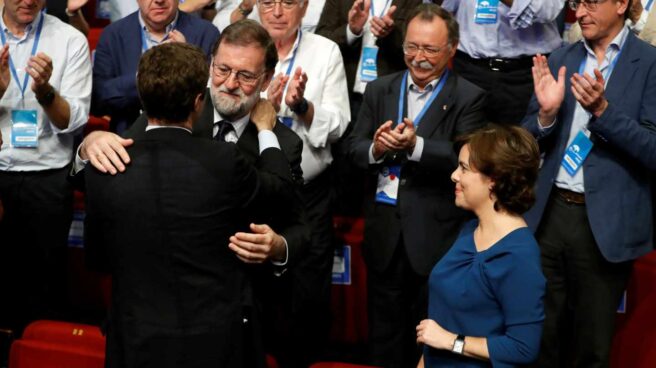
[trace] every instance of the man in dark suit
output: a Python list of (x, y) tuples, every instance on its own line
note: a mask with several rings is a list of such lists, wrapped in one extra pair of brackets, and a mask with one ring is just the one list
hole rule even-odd
[(219, 37), (219, 31), (209, 22), (178, 10), (178, 0), (158, 0), (154, 1), (138, 0), (139, 10), (108, 26), (104, 29), (95, 51), (93, 70), (93, 83), (91, 113), (97, 116), (109, 115), (111, 119), (110, 123), (113, 131), (124, 132), (141, 113), (141, 106), (137, 93), (135, 76), (139, 59), (144, 51), (154, 46), (168, 42), (186, 42), (201, 47), (209, 58), (212, 46)]
[(549, 367), (573, 366), (608, 367), (616, 311), (630, 275), (632, 260), (650, 251), (653, 244), (650, 173), (656, 166), (656, 50), (636, 37), (624, 24), (629, 0), (609, 0), (597, 3), (572, 1), (585, 40), (564, 47), (552, 53), (548, 60), (541, 56), (534, 59), (535, 93), (523, 123), (537, 138), (544, 153), (544, 160), (538, 181), (536, 205), (526, 214), (527, 223), (536, 231), (536, 237), (541, 247), (543, 271), (547, 279), (545, 310), (546, 317), (538, 366)]
[(371, 181), (365, 202), (365, 229), (363, 251), (368, 270), (369, 325), (373, 364), (388, 367), (406, 367), (415, 365), (420, 357), (416, 349), (414, 327), (426, 314), (427, 303), (426, 282), (431, 269), (452, 244), (466, 215), (455, 206), (454, 189), (449, 176), (458, 163), (452, 141), (459, 135), (479, 127), (483, 121), (482, 107), (484, 102), (482, 90), (447, 70), (447, 63), (455, 52), (458, 41), (458, 25), (448, 13), (435, 4), (421, 4), (410, 14), (404, 44), (405, 61), (409, 70), (379, 78), (367, 86), (361, 111), (353, 132), (350, 153), (356, 165), (370, 172)]
[[(275, 45), (266, 31), (256, 22), (248, 20), (228, 26), (214, 46), (211, 77), (202, 112), (193, 127), (193, 136), (206, 139), (225, 140), (236, 143), (241, 152), (249, 162), (258, 166), (260, 145), (251, 110), (258, 98), (261, 90), (265, 90), (272, 76), (277, 60)], [(231, 240), (235, 252), (243, 255), (246, 262), (262, 263), (268, 260), (279, 260), (278, 265), (292, 263), (301, 255), (303, 246), (309, 239), (303, 206), (300, 198), (295, 198), (276, 214), (258, 218), (259, 225), (253, 226), (250, 233), (237, 233)], [(124, 148), (144, 133), (147, 122), (145, 116), (140, 116), (126, 134), (127, 139), (110, 132), (93, 132), (81, 143), (76, 163), (79, 167), (82, 160), (86, 160), (101, 171), (113, 174), (124, 171), (131, 159)], [(301, 157), (302, 143), (299, 137), (283, 124), (275, 124), (273, 130), (290, 164), (294, 183), (298, 186), (302, 185)], [(264, 77), (261, 83), (251, 85), (249, 77), (259, 75)], [(245, 51), (254, 52), (254, 58), (247, 60), (240, 56)], [(219, 133), (224, 122), (230, 126)], [(229, 48), (220, 46), (228, 43)]]
[(243, 295), (248, 283), (244, 266), (224, 244), (239, 229), (247, 227), (253, 209), (274, 212), (277, 207), (252, 206), (261, 197), (271, 206), (285, 204), (293, 195), (289, 166), (271, 129), (276, 120), (273, 105), (261, 104), (268, 117), (258, 127), (262, 151), (260, 170), (255, 170), (234, 145), (192, 138), (191, 127), (201, 110), (208, 73), (203, 52), (195, 46), (174, 43), (160, 46), (144, 53), (138, 69), (138, 91), (148, 118), (148, 129), (127, 149), (132, 158), (131, 169), (114, 177), (93, 169), (85, 170), (87, 209), (85, 233), (87, 247), (106, 249), (113, 278), (112, 299), (109, 318), (106, 367), (238, 367), (251, 366), (245, 359), (252, 354), (251, 347), (243, 344), (247, 339), (243, 321)]

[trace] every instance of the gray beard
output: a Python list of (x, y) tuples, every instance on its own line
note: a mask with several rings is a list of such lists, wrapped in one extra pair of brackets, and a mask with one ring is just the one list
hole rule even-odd
[[(248, 114), (259, 99), (260, 95), (260, 86), (249, 96), (245, 95), (242, 90), (238, 88), (234, 91), (230, 91), (223, 85), (217, 88), (210, 86), (210, 93), (213, 105), (222, 117), (228, 120), (233, 121), (238, 119)], [(221, 96), (219, 92), (237, 93), (241, 99), (236, 103), (232, 98)]]

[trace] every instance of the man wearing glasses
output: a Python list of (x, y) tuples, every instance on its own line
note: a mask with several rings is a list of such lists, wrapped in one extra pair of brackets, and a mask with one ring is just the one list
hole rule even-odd
[[(268, 124), (269, 112), (275, 119), (275, 111), (269, 102), (260, 98), (260, 92), (267, 87), (273, 75), (277, 57), (275, 45), (265, 29), (254, 21), (244, 20), (228, 26), (221, 35), (214, 48), (210, 72), (210, 82), (203, 109), (193, 126), (193, 136), (199, 139), (211, 139), (235, 143), (243, 156), (251, 163), (260, 168), (260, 153), (263, 147), (271, 145), (270, 140), (260, 134), (262, 126)], [(297, 190), (295, 199), (283, 208), (278, 207), (275, 215), (259, 216), (249, 230), (236, 233), (229, 239), (217, 239), (217, 247), (229, 247), (240, 260), (248, 266), (250, 286), (246, 289), (244, 297), (244, 314), (252, 360), (243, 367), (264, 367), (264, 361), (259, 310), (264, 293), (280, 293), (279, 289), (273, 290), (277, 284), (270, 285), (270, 274), (282, 272), (300, 259), (302, 248), (307, 245), (309, 237), (303, 205)], [(114, 174), (132, 169), (128, 166), (130, 159), (124, 147), (132, 145), (133, 141), (108, 132), (93, 132), (86, 137), (80, 147), (76, 165), (82, 168), (85, 159), (100, 171)], [(302, 142), (295, 133), (278, 121), (272, 130), (280, 147), (290, 164), (292, 177), (297, 189), (302, 183), (303, 177), (300, 165), (301, 161)], [(138, 138), (144, 134), (148, 122), (143, 114), (125, 134), (131, 138)], [(268, 208), (265, 202), (261, 207)]]
[(365, 228), (363, 253), (367, 266), (371, 364), (384, 367), (416, 367), (421, 352), (417, 349), (415, 327), (427, 314), (426, 282), (431, 269), (450, 247), (455, 239), (466, 214), (455, 206), (454, 188), (449, 175), (456, 168), (457, 159), (453, 144), (454, 138), (483, 125), (484, 91), (447, 69), (448, 60), (456, 53), (459, 36), (458, 24), (448, 12), (434, 4), (421, 4), (410, 13), (403, 47), (407, 70), (381, 77), (368, 84), (358, 119), (353, 129), (349, 153), (357, 166), (370, 173), (365, 211)]
[(534, 58), (533, 76), (535, 84), (535, 93), (523, 123), (539, 140), (544, 159), (537, 185), (537, 199), (535, 205), (524, 217), (534, 230), (542, 253), (542, 266), (547, 282), (543, 339), (538, 365), (542, 367), (608, 367), (616, 312), (631, 273), (632, 260), (652, 250), (653, 239), (650, 176), (656, 166), (656, 50), (636, 37), (625, 24), (631, 0), (570, 0), (569, 5), (575, 12), (584, 40), (552, 52), (548, 62), (544, 56)]
[(486, 118), (491, 121), (502, 123), (519, 124), (525, 113), (533, 88), (531, 76), (532, 56), (538, 54), (547, 54), (561, 45), (561, 38), (555, 20), (563, 8), (564, 0), (444, 0), (442, 6), (447, 10), (453, 13), (461, 27), (462, 38), (454, 60), (454, 70), (463, 77), (487, 91)]
[(141, 113), (141, 104), (137, 95), (136, 82), (137, 65), (141, 55), (147, 50), (162, 43), (175, 42), (186, 42), (201, 47), (209, 58), (211, 47), (219, 36), (218, 30), (209, 22), (178, 10), (178, 0), (137, 0), (139, 10), (122, 19), (111, 24), (104, 29), (97, 46), (94, 59), (91, 113), (96, 116), (110, 115), (112, 130), (121, 133), (127, 129)]

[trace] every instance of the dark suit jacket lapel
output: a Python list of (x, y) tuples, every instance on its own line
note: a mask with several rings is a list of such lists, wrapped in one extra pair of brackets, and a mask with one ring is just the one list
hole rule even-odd
[[(240, 151), (243, 155), (249, 158), (254, 157), (256, 158), (259, 157), (259, 147), (258, 134), (257, 129), (254, 124), (249, 120), (237, 143)], [(275, 126), (274, 129), (275, 132)]]
[(637, 64), (635, 64), (640, 58), (639, 51), (637, 45), (638, 39), (633, 33), (629, 31), (618, 61), (608, 81), (605, 94), (608, 101), (617, 104), (622, 100), (629, 86), (634, 74), (637, 70)]
[(209, 89), (207, 89), (204, 99), (205, 101), (203, 110), (200, 116), (193, 126), (193, 136), (200, 137), (209, 139), (213, 139), (214, 113), (214, 107), (211, 98)]
[[(396, 126), (398, 122), (398, 108), (399, 96), (401, 87), (401, 83), (404, 77), (405, 71), (397, 73), (399, 74), (394, 78), (385, 91), (385, 95), (383, 99), (383, 114), (381, 117), (379, 124), (381, 125), (388, 120), (392, 120), (394, 126)], [(407, 106), (404, 101), (404, 114), (407, 110)]]
[(457, 84), (457, 79), (454, 73), (450, 71), (445, 85), (431, 105), (428, 108), (422, 119), (418, 122), (414, 121), (415, 125), (419, 122), (419, 126), (417, 129), (417, 135), (424, 137), (430, 137), (441, 122), (454, 103), (454, 94)]

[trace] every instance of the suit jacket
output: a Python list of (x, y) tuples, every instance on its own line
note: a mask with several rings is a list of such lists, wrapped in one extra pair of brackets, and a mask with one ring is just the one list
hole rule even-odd
[[(110, 115), (113, 128), (122, 123), (127, 127), (140, 115), (141, 106), (136, 85), (136, 73), (139, 61), (142, 54), (142, 41), (138, 11), (118, 21), (110, 24), (102, 32), (95, 51), (93, 70), (93, 82), (91, 108), (91, 114), (98, 116)], [(188, 43), (198, 46), (203, 49), (209, 60), (212, 46), (219, 36), (218, 30), (209, 22), (180, 11), (175, 29), (183, 33)]]
[[(316, 33), (328, 38), (337, 43), (342, 53), (347, 80), (349, 95), (353, 94), (353, 88), (362, 47), (362, 38), (357, 39), (352, 45), (348, 45), (347, 40), (346, 29), (348, 22), (348, 13), (353, 4), (354, 0), (326, 0), (317, 28)], [(394, 14), (394, 29), (388, 36), (378, 40), (377, 45), (379, 49), (377, 60), (378, 75), (383, 76), (406, 68), (403, 56), (402, 45), (404, 38), (404, 30), (407, 17), (414, 7), (422, 3), (422, 0), (392, 0), (391, 5), (396, 5), (397, 9)]]
[(169, 128), (149, 131), (137, 138), (128, 151), (132, 160), (130, 169), (116, 176), (103, 174), (93, 168), (85, 170), (87, 189), (86, 196), (85, 245), (107, 249), (113, 278), (112, 295), (109, 318), (106, 363), (108, 367), (242, 367), (243, 348), (242, 301), (247, 284), (244, 266), (227, 247), (228, 239), (234, 232), (247, 228), (249, 219), (248, 206), (259, 198), (269, 198), (274, 194), (284, 203), (292, 194), (291, 176), (283, 153), (277, 149), (266, 149), (262, 155), (262, 170), (255, 170), (233, 145), (195, 139), (187, 131)]
[[(601, 253), (610, 262), (620, 262), (636, 258), (648, 252), (652, 246), (652, 223), (650, 179), (650, 170), (656, 169), (656, 49), (637, 38), (633, 33), (629, 32), (616, 66), (607, 84), (605, 96), (609, 102), (608, 108), (599, 119), (593, 117), (588, 124), (594, 146), (582, 166), (585, 186), (586, 208), (591, 228)], [(549, 197), (565, 151), (570, 132), (576, 101), (571, 91), (570, 76), (577, 71), (586, 53), (583, 43), (579, 42), (564, 47), (552, 53), (549, 59), (549, 66), (554, 76), (562, 65), (567, 66), (566, 95), (558, 114), (555, 127), (542, 134), (538, 128), (537, 117), (539, 107), (534, 95), (523, 123), (538, 139), (544, 158), (537, 184), (537, 200), (532, 209), (525, 214), (526, 221), (533, 230), (537, 230)]]
[[(302, 256), (303, 251), (310, 238), (304, 206), (299, 192), (295, 191), (294, 200), (289, 202), (283, 207), (278, 209), (275, 214), (262, 215), (255, 219), (260, 223), (267, 223), (278, 233), (285, 237), (288, 245), (288, 265), (291, 265)], [(282, 150), (289, 162), (291, 169), (292, 179), (297, 189), (303, 184), (303, 177), (300, 165), (303, 146), (301, 139), (290, 129), (281, 123), (274, 125), (273, 131), (276, 135)], [(254, 124), (250, 122), (238, 140), (237, 145), (242, 155), (252, 164), (259, 168), (260, 164), (258, 133)], [(200, 138), (212, 140), (213, 136), (214, 116), (214, 107), (208, 91), (205, 97), (204, 107), (199, 118), (195, 122), (193, 128), (193, 136)], [(147, 125), (146, 116), (142, 115), (137, 119), (132, 127), (126, 133), (126, 137), (137, 137), (143, 134)], [(267, 207), (266, 203), (260, 202), (260, 206)]]
[[(376, 180), (381, 164), (369, 164), (369, 154), (373, 136), (377, 128), (389, 119), (396, 123), (401, 84), (404, 73), (399, 72), (378, 79), (368, 84), (365, 92), (363, 104), (351, 138), (350, 154), (356, 165), (369, 171), (371, 179), (365, 201), (365, 228), (363, 253), (368, 266), (381, 271), (387, 267), (402, 234), (409, 261), (416, 272), (422, 275), (428, 275), (434, 265), (451, 246), (467, 213), (455, 206), (454, 186), (450, 179), (450, 175), (457, 165), (457, 155), (452, 143), (456, 137), (479, 127), (483, 124), (484, 90), (450, 72), (443, 89), (427, 110), (417, 129), (417, 135), (424, 138), (423, 153), (419, 162), (403, 159), (398, 163), (402, 165), (397, 205), (380, 204), (375, 201)], [(390, 165), (394, 160), (387, 154), (382, 165)]]

